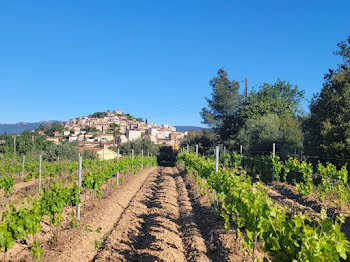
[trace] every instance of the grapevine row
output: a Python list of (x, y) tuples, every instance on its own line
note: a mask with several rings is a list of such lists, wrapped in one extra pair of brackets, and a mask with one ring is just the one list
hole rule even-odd
[[(16, 241), (20, 240), (29, 235), (33, 235), (41, 230), (40, 224), (43, 219), (44, 215), (47, 215), (51, 224), (58, 225), (62, 219), (62, 212), (65, 207), (70, 206), (77, 206), (80, 202), (80, 198), (78, 193), (79, 189), (75, 183), (69, 186), (65, 186), (64, 184), (53, 179), (48, 187), (44, 188), (39, 195), (24, 207), (18, 207), (11, 205), (8, 211), (4, 212), (0, 224), (0, 249), (5, 251), (4, 255), (6, 260), (7, 251), (12, 248)], [(82, 185), (83, 189), (88, 190), (96, 190), (100, 192), (102, 185), (107, 182), (118, 172), (129, 173), (129, 172), (136, 173), (143, 166), (151, 166), (156, 165), (156, 159), (149, 157), (144, 158), (136, 157), (133, 161), (129, 156), (120, 160), (104, 161), (83, 161), (83, 168), (87, 169), (87, 173), (84, 177)]]
[(285, 208), (281, 208), (274, 204), (266, 192), (266, 188), (261, 181), (253, 183), (250, 177), (246, 175), (246, 171), (236, 163), (228, 163), (228, 164), (237, 166), (230, 169), (224, 168), (220, 168), (218, 173), (215, 175), (215, 162), (211, 159), (207, 159), (186, 153), (178, 154), (178, 160), (183, 163), (188, 171), (194, 173), (196, 179), (205, 179), (210, 190), (215, 190), (217, 194), (220, 208), (219, 213), (224, 218), (226, 228), (230, 227), (232, 220), (240, 235), (243, 230), (245, 247), (253, 251), (253, 259), (256, 249), (257, 241), (260, 241), (264, 249), (269, 252), (273, 261), (340, 261), (340, 258), (347, 259), (347, 254), (350, 250), (350, 243), (341, 231), (341, 225), (344, 221), (344, 218), (340, 216), (334, 221), (326, 216), (323, 210), (320, 219), (311, 219), (307, 214), (299, 213), (290, 215)]

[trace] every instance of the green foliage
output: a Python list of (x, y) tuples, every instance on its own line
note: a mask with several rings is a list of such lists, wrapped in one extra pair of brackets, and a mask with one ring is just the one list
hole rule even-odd
[(226, 120), (229, 118), (233, 119), (237, 112), (237, 108), (241, 105), (241, 101), (242, 97), (239, 93), (239, 82), (229, 80), (227, 72), (222, 68), (220, 68), (217, 73), (218, 75), (212, 79), (209, 83), (213, 91), (210, 98), (206, 98), (208, 104), (208, 108), (202, 108), (201, 115), (203, 119), (203, 123), (209, 125), (217, 133), (222, 137), (228, 138), (231, 135), (222, 128), (224, 125)]
[(271, 84), (265, 83), (260, 87), (258, 91), (251, 91), (249, 95), (244, 102), (243, 111), (242, 113), (246, 119), (257, 119), (265, 115), (270, 114), (275, 114), (279, 116), (291, 115), (296, 116), (303, 113), (300, 104), (304, 97), (304, 91), (299, 90), (297, 86), (293, 86), (288, 82), (278, 79), (275, 84)]
[(22, 239), (29, 234), (33, 235), (37, 232), (41, 230), (40, 222), (42, 217), (40, 206), (38, 202), (34, 202), (33, 205), (28, 208), (22, 207), (18, 209), (13, 205), (11, 205), (9, 210), (4, 212), (2, 216), (2, 220), (0, 223), (0, 249), (6, 249), (4, 250), (11, 249), (17, 239)]
[(337, 167), (330, 163), (327, 163), (327, 166), (324, 166), (319, 162), (317, 169), (318, 174), (321, 176), (321, 182), (318, 186), (319, 199), (322, 201), (327, 197), (332, 196), (332, 198), (335, 198), (340, 201), (340, 205), (344, 204), (348, 199), (348, 195), (346, 190), (348, 178), (347, 166), (345, 165), (339, 170), (337, 170)]
[(5, 194), (10, 194), (14, 186), (14, 179), (8, 176), (0, 176), (0, 189), (2, 189), (7, 193)]
[(48, 128), (45, 133), (49, 136), (52, 137), (54, 134), (54, 132), (58, 132), (62, 134), (64, 130), (64, 125), (60, 123), (56, 122), (57, 123), (54, 123), (48, 126)]
[(252, 118), (248, 118), (244, 126), (239, 132), (236, 140), (246, 148), (244, 149), (252, 154), (258, 154), (264, 152), (269, 152), (273, 143), (276, 143), (280, 152), (288, 154), (298, 148), (302, 147), (303, 136), (300, 127), (299, 129), (300, 123), (290, 115), (286, 115), (282, 117), (275, 114), (268, 113), (257, 119)]
[(87, 132), (88, 133), (94, 133), (98, 132), (98, 129), (94, 126), (87, 126), (89, 125), (85, 126), (83, 130)]
[(206, 159), (190, 154), (184, 153), (178, 155), (178, 161), (184, 163), (188, 171), (193, 173), (203, 179), (206, 179), (209, 189), (216, 190), (220, 204), (220, 208), (219, 213), (224, 220), (226, 228), (230, 228), (230, 221), (233, 221), (239, 232), (244, 231), (244, 246), (250, 250), (256, 250), (256, 240), (259, 239), (262, 245), (265, 250), (270, 252), (274, 261), (339, 261), (347, 258), (347, 254), (350, 250), (350, 243), (343, 234), (340, 229), (345, 220), (341, 216), (335, 221), (326, 217), (325, 211), (321, 211), (322, 215), (320, 219), (312, 219), (305, 214), (299, 213), (288, 216), (287, 209), (276, 206), (266, 193), (266, 189), (262, 182), (252, 183), (250, 178), (246, 176), (245, 172), (242, 168), (235, 168), (231, 170), (225, 169), (221, 169), (215, 175), (215, 162), (210, 159)]
[(90, 225), (86, 225), (84, 228), (84, 231), (87, 232), (92, 232), (91, 226)]
[(277, 143), (283, 153), (293, 153), (295, 149), (301, 148), (303, 139), (303, 135), (301, 131), (301, 123), (299, 119), (303, 113), (300, 104), (304, 97), (304, 92), (299, 90), (297, 86), (293, 86), (288, 82), (279, 79), (273, 84), (264, 83), (257, 91), (252, 90), (246, 98), (238, 93), (239, 83), (235, 81), (230, 81), (226, 72), (222, 68), (218, 72), (218, 76), (213, 78), (210, 83), (213, 90), (211, 99), (207, 98), (208, 108), (203, 108), (201, 112), (203, 123), (209, 125), (218, 136), (220, 142), (230, 148), (238, 145), (236, 144), (243, 144), (246, 151), (253, 153), (256, 151), (269, 151), (273, 142)]
[(205, 129), (200, 132), (190, 131), (189, 131), (187, 136), (181, 141), (181, 147), (185, 147), (188, 145), (193, 149), (197, 144), (198, 146), (198, 152), (200, 155), (205, 154), (212, 153), (216, 146), (218, 142), (217, 134), (216, 136), (212, 131)]
[(88, 116), (91, 118), (103, 118), (107, 116), (107, 112), (96, 112), (90, 115)]
[[(45, 136), (39, 135), (37, 132), (25, 131), (18, 135), (16, 137), (16, 151), (18, 155), (22, 155), (39, 151), (44, 150), (47, 145), (51, 144), (51, 142), (47, 141), (45, 141)], [(12, 135), (0, 135), (0, 140), (4, 140), (5, 142), (6, 143), (0, 145), (0, 153), (4, 154), (5, 156), (13, 158), (13, 151), (14, 139)]]
[(119, 146), (120, 152), (123, 155), (131, 155), (132, 149), (134, 149), (134, 155), (138, 154), (140, 155), (143, 149), (144, 155), (145, 157), (148, 153), (153, 155), (154, 156), (158, 154), (159, 148), (159, 147), (152, 142), (149, 138), (141, 138), (141, 139), (130, 141)]
[(309, 155), (315, 156), (320, 156), (321, 160), (330, 159), (341, 159), (335, 164), (339, 167), (345, 163), (350, 157), (350, 67), (349, 63), (350, 37), (346, 41), (338, 44), (339, 49), (335, 54), (342, 56), (344, 63), (336, 70), (330, 70), (330, 73), (326, 75), (324, 84), (319, 94), (315, 95), (310, 105), (310, 117), (304, 121), (305, 139), (305, 152)]
[(30, 252), (33, 256), (34, 259), (41, 259), (43, 256), (43, 250), (42, 250), (40, 241), (36, 240), (38, 241), (34, 241), (32, 246), (30, 250)]
[[(44, 215), (48, 215), (51, 223), (59, 226), (62, 219), (62, 212), (65, 207), (78, 205), (80, 201), (79, 194), (79, 189), (75, 184), (68, 186), (61, 183), (55, 182), (55, 179), (51, 179), (49, 186), (43, 188), (39, 197), (28, 203), (27, 207), (22, 207), (18, 208), (14, 205), (10, 205), (8, 210), (3, 212), (0, 224), (0, 250), (7, 250), (13, 247), (15, 241), (25, 238), (29, 234), (33, 235), (41, 230), (40, 222), (42, 221)], [(84, 176), (83, 185), (84, 189), (95, 189), (101, 193), (101, 186), (111, 178), (119, 171), (126, 173), (135, 173), (141, 169), (142, 163), (146, 166), (151, 166), (156, 164), (156, 159), (153, 157), (135, 157), (134, 161), (127, 157), (119, 160), (103, 161), (84, 160), (83, 167), (91, 172)], [(54, 174), (56, 175), (63, 171), (71, 173), (78, 168), (77, 162), (66, 162), (52, 163), (43, 161), (43, 176)], [(39, 242), (34, 242), (31, 252), (35, 258), (39, 258), (43, 255)], [(37, 161), (35, 163), (29, 162), (26, 166), (26, 170), (34, 174), (38, 167)], [(0, 165), (1, 170), (11, 171), (16, 170), (17, 166), (4, 166)], [(70, 226), (80, 226), (79, 221), (73, 220)], [(97, 228), (97, 232), (101, 230)]]
[(49, 187), (44, 188), (42, 192), (42, 196), (40, 204), (41, 204), (41, 209), (44, 214), (50, 216), (50, 223), (57, 225), (60, 223), (62, 218), (61, 213), (64, 207), (69, 206), (75, 206), (79, 204), (79, 198), (77, 185), (70, 188), (67, 188), (55, 182), (52, 182)]
[(99, 241), (95, 240), (94, 242), (95, 244), (95, 249), (101, 249), (103, 246), (103, 241)]
[(56, 144), (50, 143), (52, 144), (47, 145), (45, 149), (45, 151), (43, 155), (43, 158), (49, 161), (57, 161), (58, 157), (62, 160), (66, 159), (73, 160), (77, 160), (79, 151), (78, 151), (77, 147), (70, 143), (66, 143)]
[(15, 239), (12, 237), (12, 233), (8, 227), (8, 224), (5, 222), (0, 222), (0, 250), (4, 250), (11, 249), (15, 243)]
[(176, 153), (172, 148), (171, 146), (163, 146), (161, 147), (160, 147), (158, 156), (157, 157), (157, 162), (159, 166), (174, 166), (176, 162)]

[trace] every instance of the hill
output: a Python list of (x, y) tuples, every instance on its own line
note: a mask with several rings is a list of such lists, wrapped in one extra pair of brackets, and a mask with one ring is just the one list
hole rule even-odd
[(0, 124), (0, 135), (5, 133), (6, 132), (8, 134), (18, 134), (24, 131), (29, 130), (33, 130), (37, 128), (41, 125), (47, 125), (51, 124), (55, 122), (59, 122), (60, 121), (51, 120), (49, 121), (43, 121), (31, 123), (25, 122), (21, 122), (13, 124)]
[(202, 129), (206, 129), (208, 128), (193, 126), (175, 126), (176, 130), (182, 132), (191, 131), (189, 130), (198, 131), (202, 131)]

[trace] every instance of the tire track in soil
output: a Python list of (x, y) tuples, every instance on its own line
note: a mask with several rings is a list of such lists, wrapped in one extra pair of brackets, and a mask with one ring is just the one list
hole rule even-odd
[(156, 174), (151, 175), (143, 187), (124, 212), (120, 220), (115, 225), (103, 248), (98, 252), (93, 261), (210, 261), (206, 256), (206, 249), (205, 244), (196, 226), (194, 216), (185, 185), (176, 168), (172, 168), (166, 167)]
[[(78, 228), (66, 229), (59, 233), (58, 238), (64, 240), (64, 243), (60, 243), (54, 250), (48, 251), (44, 249), (45, 254), (44, 255), (43, 261), (91, 261), (96, 254), (95, 244), (94, 241), (100, 241), (102, 236), (110, 233), (117, 220), (119, 221), (125, 209), (127, 209), (132, 201), (142, 189), (152, 175), (157, 174), (159, 169), (158, 167), (152, 167), (141, 171), (134, 176), (127, 176), (125, 182), (118, 186), (116, 191), (112, 192), (109, 197), (100, 199), (94, 208), (83, 215), (81, 228), (88, 224), (94, 230), (91, 232), (87, 232)], [(101, 226), (101, 232), (94, 231)]]
[(193, 210), (191, 201), (185, 184), (182, 175), (177, 168), (173, 168), (176, 172), (175, 178), (178, 195), (178, 203), (180, 207), (180, 216), (179, 223), (181, 226), (182, 237), (186, 252), (186, 257), (188, 261), (210, 261), (207, 255), (207, 250), (205, 242), (200, 232), (196, 223), (195, 214)]

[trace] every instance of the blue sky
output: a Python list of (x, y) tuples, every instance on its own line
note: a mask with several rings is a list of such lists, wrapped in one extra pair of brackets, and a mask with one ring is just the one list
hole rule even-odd
[[(204, 98), (210, 95), (211, 89), (208, 83), (220, 67), (224, 67), (232, 79), (241, 81), (248, 76), (250, 88), (266, 82), (273, 83), (278, 77), (304, 89), (309, 100), (322, 87), (323, 75), (329, 68), (333, 68), (341, 61), (333, 55), (337, 43), (350, 35), (350, 1), (202, 1), (67, 1), (18, 1), (2, 0), (0, 6), (0, 123), (11, 123), (22, 121), (30, 122), (44, 120), (67, 120), (75, 117), (109, 109), (120, 109), (137, 117), (147, 118), (149, 122), (183, 125), (201, 125), (200, 110), (206, 103)], [(305, 109), (309, 103), (303, 102)]]

